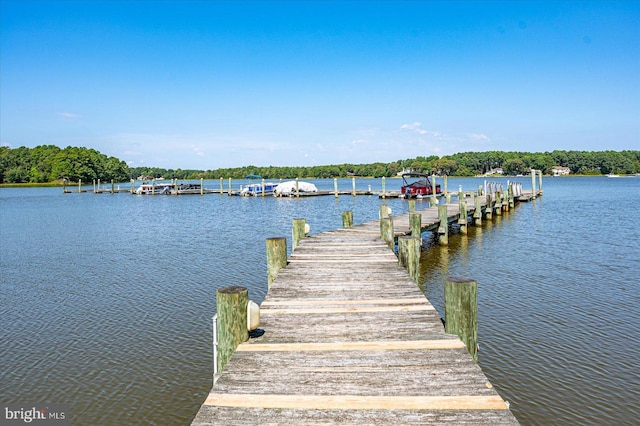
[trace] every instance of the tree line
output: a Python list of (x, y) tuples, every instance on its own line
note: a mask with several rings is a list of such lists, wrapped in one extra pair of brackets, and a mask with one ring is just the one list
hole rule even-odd
[(166, 169), (154, 167), (129, 167), (124, 161), (102, 154), (95, 150), (82, 147), (67, 147), (63, 149), (52, 145), (43, 145), (32, 148), (16, 148), (0, 147), (0, 183), (41, 183), (65, 180), (75, 182), (81, 179), (84, 183), (99, 179), (105, 182), (111, 181), (122, 182), (142, 176), (154, 178), (201, 179), (212, 179), (227, 178), (242, 179), (249, 175), (260, 175), (266, 179), (327, 178), (356, 176), (377, 177), (391, 177), (408, 170), (430, 174), (454, 176), (471, 176), (485, 174), (500, 168), (507, 175), (527, 174), (532, 167), (550, 175), (554, 166), (568, 167), (572, 174), (595, 175), (614, 173), (619, 174), (631, 174), (640, 173), (640, 151), (570, 151), (558, 150), (540, 153), (492, 151), (459, 153), (442, 157), (432, 156), (399, 160), (388, 163), (350, 164), (293, 167), (285, 166), (248, 166), (210, 170)]

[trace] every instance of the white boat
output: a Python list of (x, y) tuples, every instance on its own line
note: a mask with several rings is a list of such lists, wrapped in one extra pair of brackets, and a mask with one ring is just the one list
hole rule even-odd
[(277, 183), (265, 182), (264, 185), (264, 193), (263, 190), (263, 184), (261, 183), (249, 184), (244, 187), (240, 192), (240, 196), (262, 196), (273, 195), (275, 190), (278, 185)]
[(138, 195), (164, 195), (171, 194), (172, 189), (173, 185), (171, 184), (154, 184), (144, 183), (138, 187), (135, 192)]
[(610, 173), (605, 176), (607, 177), (612, 178), (616, 178), (621, 176), (616, 174)]
[(318, 192), (317, 188), (314, 184), (306, 182), (300, 181), (288, 181), (281, 183), (275, 188), (274, 195), (277, 196), (296, 196), (296, 191), (300, 193), (313, 193)]

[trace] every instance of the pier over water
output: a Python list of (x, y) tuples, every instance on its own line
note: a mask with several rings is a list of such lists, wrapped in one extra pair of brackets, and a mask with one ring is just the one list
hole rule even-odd
[[(334, 423), (363, 424), (518, 424), (508, 405), (495, 390), (458, 336), (446, 333), (440, 316), (398, 261), (392, 245), (381, 237), (381, 220), (319, 234), (296, 241), (294, 224), (294, 249), (285, 266), (278, 271), (260, 308), (259, 332), (245, 342), (241, 343), (216, 377), (214, 385), (193, 421), (193, 425), (220, 424), (313, 424)], [(422, 218), (421, 229), (443, 231), (439, 223), (460, 221), (462, 211), (465, 220), (488, 215), (504, 206), (484, 197), (482, 202), (470, 200), (420, 211)], [(404, 216), (396, 218), (399, 226), (393, 232), (394, 237), (410, 234), (409, 223)]]

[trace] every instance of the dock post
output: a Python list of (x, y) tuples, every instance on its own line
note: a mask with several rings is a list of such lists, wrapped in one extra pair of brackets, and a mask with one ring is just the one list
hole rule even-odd
[(238, 345), (248, 340), (247, 317), (248, 289), (244, 287), (236, 286), (231, 286), (219, 289), (216, 293), (216, 303), (218, 322), (217, 320), (218, 354), (218, 371), (221, 371), (234, 353)]
[(134, 189), (135, 185), (135, 182), (133, 178), (132, 177), (131, 182), (130, 194), (133, 195), (135, 191)]
[(111, 181), (111, 194), (114, 194), (115, 192), (114, 184), (114, 180), (112, 178)]
[(222, 196), (223, 192), (223, 179), (224, 178), (220, 177), (220, 193)]
[(419, 274), (421, 238), (410, 236), (400, 236), (398, 239), (398, 263), (406, 269), (410, 277), (417, 283), (419, 280)]
[(503, 201), (502, 202), (503, 194), (500, 192), (496, 192), (495, 197), (496, 195), (495, 206), (495, 212), (497, 216), (503, 215), (502, 214), (502, 209), (503, 209), (502, 205)]
[(493, 197), (491, 193), (487, 193), (485, 197), (486, 197), (486, 201), (485, 218), (487, 219), (491, 219), (493, 215), (493, 205), (494, 205), (493, 201)]
[(444, 175), (443, 180), (444, 187), (444, 191), (445, 197), (448, 193), (448, 176), (446, 175)]
[(335, 198), (337, 198), (339, 197), (338, 192), (338, 185), (337, 178), (334, 178), (334, 192)]
[(295, 179), (295, 184), (296, 198), (300, 197), (299, 196), (299, 179), (297, 176)]
[(200, 195), (204, 195), (203, 178), (201, 178), (200, 181)]
[(435, 175), (431, 175), (431, 182), (432, 190), (430, 200), (430, 207), (433, 207), (438, 205), (438, 200), (436, 196), (436, 179)]
[(478, 185), (477, 195), (480, 196), (483, 194), (483, 185)]
[(342, 215), (343, 228), (349, 228), (353, 226), (353, 211), (344, 211), (343, 210)]
[(262, 178), (261, 183), (262, 186), (260, 187), (262, 188), (261, 192), (261, 196), (264, 197), (265, 195), (265, 180), (266, 179)]
[(467, 205), (466, 201), (464, 197), (459, 199), (459, 208), (460, 213), (458, 221), (458, 223), (460, 226), (460, 233), (464, 235), (468, 233), (467, 223), (468, 221)]
[(301, 240), (305, 237), (305, 232), (306, 218), (293, 218), (292, 237), (292, 248), (295, 249)]
[(542, 188), (542, 170), (539, 170), (539, 192), (541, 196), (543, 191)]
[(536, 170), (532, 168), (531, 170), (531, 174), (532, 192), (532, 199), (535, 199), (536, 197)]
[(474, 212), (473, 217), (475, 226), (480, 226), (482, 223), (482, 211), (481, 200), (480, 196), (476, 196), (475, 198), (474, 196)]
[(228, 179), (228, 195), (231, 195), (232, 191), (232, 179), (230, 176)]
[(439, 242), (440, 245), (448, 245), (448, 214), (446, 205), (439, 205), (438, 208), (438, 214), (440, 223), (438, 228)]
[[(93, 179), (93, 192), (96, 193), (97, 193), (96, 186), (96, 181), (97, 180)], [(97, 188), (99, 191), (100, 187), (100, 179), (98, 179), (98, 184)]]
[(66, 178), (63, 177), (62, 182), (63, 194), (66, 193)]
[(468, 351), (477, 363), (478, 358), (478, 339), (477, 335), (478, 327), (477, 282), (469, 278), (457, 277), (447, 277), (445, 280), (445, 331), (451, 334), (455, 334), (459, 336), (465, 345)]
[(355, 198), (356, 194), (356, 182), (355, 177), (352, 177), (352, 194)]
[(390, 216), (389, 207), (385, 204), (381, 204), (379, 208), (379, 213), (380, 219), (387, 218)]
[(509, 185), (508, 186), (508, 205), (509, 209), (513, 208), (515, 207), (514, 190), (513, 183)]
[(422, 228), (421, 226), (422, 214), (413, 212), (409, 215), (410, 228), (411, 230), (411, 236), (416, 237), (421, 237), (421, 232)]
[(415, 212), (416, 208), (416, 200), (414, 199), (410, 199), (409, 198), (408, 203), (409, 212)]
[[(382, 180), (382, 198), (385, 199), (386, 199), (386, 179), (383, 175)], [(415, 207), (415, 204), (414, 205)]]
[(155, 178), (153, 178), (152, 181), (152, 195), (155, 195)]
[(269, 238), (266, 240), (267, 260), (267, 266), (268, 288), (269, 288), (275, 279), (280, 269), (284, 268), (287, 264), (286, 238), (282, 237), (277, 237), (275, 238)]
[(385, 217), (380, 219), (380, 230), (382, 239), (386, 242), (389, 248), (393, 248), (394, 244), (394, 235), (393, 220), (389, 217)]
[(445, 192), (445, 198), (446, 204), (450, 204), (452, 199), (452, 193), (447, 192), (446, 194)]

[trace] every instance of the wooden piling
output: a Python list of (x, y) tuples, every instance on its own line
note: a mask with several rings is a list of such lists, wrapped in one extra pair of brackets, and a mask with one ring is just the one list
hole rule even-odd
[(408, 203), (409, 212), (415, 212), (416, 208), (416, 200), (414, 199), (410, 199), (409, 198)]
[(352, 177), (352, 194), (355, 198), (356, 194), (356, 184), (355, 177)]
[(531, 169), (531, 174), (532, 192), (532, 199), (535, 199), (536, 197), (536, 171), (535, 169)]
[(295, 179), (295, 188), (296, 198), (299, 198), (299, 179), (297, 176)]
[(477, 282), (469, 278), (459, 277), (447, 277), (445, 281), (445, 331), (451, 334), (455, 334), (459, 336), (465, 345), (468, 351), (477, 363), (478, 358), (478, 339), (477, 335), (478, 325), (477, 286)]
[(343, 228), (351, 228), (353, 225), (353, 211), (343, 211), (342, 214), (342, 218)]
[(337, 198), (339, 197), (338, 190), (338, 185), (337, 178), (334, 178), (334, 194), (335, 198)]
[(538, 171), (539, 181), (539, 191), (541, 195), (542, 193), (542, 170), (540, 170)]
[(133, 195), (135, 191), (135, 183), (134, 179), (131, 179), (130, 184), (131, 185), (130, 190), (130, 194)]
[(419, 273), (421, 246), (421, 238), (410, 236), (400, 236), (398, 239), (398, 263), (406, 269), (410, 277), (417, 283), (419, 280)]
[(385, 204), (381, 204), (379, 208), (379, 213), (380, 219), (387, 218), (390, 216), (389, 209), (389, 207)]
[(433, 207), (438, 205), (438, 200), (436, 194), (436, 180), (435, 175), (431, 175), (431, 181), (432, 191), (430, 199), (430, 207)]
[(413, 212), (414, 213), (410, 213), (409, 218), (411, 232), (411, 236), (416, 237), (421, 237), (421, 226), (422, 214)]
[(509, 184), (511, 185), (508, 185), (508, 203), (509, 209), (514, 208), (515, 206), (515, 201), (513, 184)]
[(382, 198), (385, 199), (386, 197), (386, 179), (383, 175), (382, 180)]
[(486, 194), (486, 201), (485, 218), (487, 219), (491, 219), (493, 214), (493, 198), (492, 194), (488, 193), (490, 194)]
[(222, 196), (223, 192), (223, 179), (224, 178), (220, 177), (220, 193)]
[(292, 246), (294, 250), (300, 241), (305, 237), (305, 229), (306, 219), (302, 218), (293, 218), (292, 237)]
[(440, 223), (439, 224), (438, 231), (439, 241), (438, 239), (440, 245), (448, 245), (448, 220), (447, 205), (439, 205), (438, 208), (438, 214)]
[(78, 193), (81, 193), (82, 180), (80, 178), (78, 181)]
[(392, 249), (394, 245), (394, 237), (393, 220), (388, 216), (380, 219), (380, 227), (381, 237), (387, 244)]
[(480, 226), (482, 223), (482, 215), (481, 204), (481, 200), (480, 196), (476, 196), (475, 198), (474, 196), (474, 211), (473, 215), (474, 223), (475, 226)]
[(503, 199), (502, 201), (503, 194), (500, 192), (496, 192), (495, 197), (495, 212), (497, 216), (498, 216), (502, 215), (502, 211)]
[(219, 289), (216, 293), (217, 321), (217, 332), (218, 344), (217, 355), (218, 371), (221, 371), (234, 353), (238, 345), (248, 340), (247, 319), (247, 314), (248, 292), (247, 288), (238, 286), (232, 286)]
[(287, 264), (287, 259), (286, 238), (282, 237), (278, 237), (274, 238), (269, 238), (266, 240), (267, 262), (267, 266), (268, 288), (269, 288), (275, 279), (280, 269), (284, 268)]
[(459, 200), (459, 209), (460, 213), (458, 223), (460, 226), (460, 234), (467, 234), (468, 230), (468, 221), (467, 204), (465, 199), (462, 196)]

